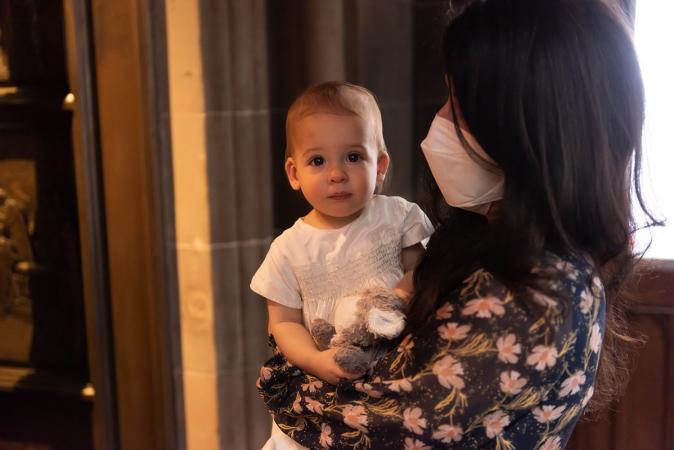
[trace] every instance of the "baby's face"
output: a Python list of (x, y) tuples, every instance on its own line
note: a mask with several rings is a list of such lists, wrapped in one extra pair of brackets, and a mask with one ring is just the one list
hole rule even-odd
[(369, 123), (358, 116), (323, 113), (316, 113), (303, 118), (294, 125), (292, 138), (293, 148), (292, 155), (286, 162), (286, 171), (293, 189), (300, 189), (307, 200), (320, 215), (327, 221), (327, 225), (336, 227), (344, 225), (358, 216), (366, 204), (373, 196), (377, 181), (378, 171), (384, 176), (388, 163), (387, 155), (379, 155), (376, 147), (375, 134)]

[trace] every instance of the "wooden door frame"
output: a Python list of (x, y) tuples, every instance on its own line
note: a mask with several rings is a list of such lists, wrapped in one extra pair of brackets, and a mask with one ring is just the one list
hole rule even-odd
[(71, 78), (76, 95), (74, 132), (80, 215), (90, 368), (95, 394), (94, 423), (95, 447), (99, 450), (146, 450), (185, 449), (182, 395), (179, 314), (175, 246), (175, 237), (164, 1), (106, 0), (65, 0)]
[(109, 281), (105, 235), (105, 220), (102, 190), (101, 158), (98, 135), (95, 86), (89, 8), (85, 0), (65, 0), (63, 4), (64, 12), (64, 29), (70, 92), (74, 95), (71, 105), (73, 114), (72, 131), (73, 160), (75, 165), (83, 290), (89, 371), (94, 403), (92, 419), (94, 446), (97, 450), (113, 450), (119, 448), (119, 435), (114, 370), (114, 351), (110, 313)]

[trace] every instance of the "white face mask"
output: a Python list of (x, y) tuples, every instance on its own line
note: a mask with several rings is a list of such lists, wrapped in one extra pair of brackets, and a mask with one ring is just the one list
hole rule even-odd
[[(426, 138), (420, 145), (431, 170), (432, 174), (444, 197), (446, 202), (451, 206), (486, 215), (492, 203), (503, 198), (504, 175), (497, 167), (491, 170), (482, 166), (471, 157), (459, 138), (452, 122), (436, 115), (432, 123)], [(495, 165), (492, 159), (487, 155), (473, 136), (462, 128), (462, 133), (469, 145), (477, 155)]]

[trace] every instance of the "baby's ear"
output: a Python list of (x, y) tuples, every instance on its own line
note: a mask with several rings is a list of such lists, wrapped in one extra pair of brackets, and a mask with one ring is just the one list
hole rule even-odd
[(377, 173), (375, 194), (379, 194), (383, 191), (385, 179), (387, 174), (390, 162), (390, 157), (385, 151), (379, 154), (377, 161)]
[(381, 152), (377, 159), (377, 175), (379, 179), (383, 182), (388, 171), (390, 160), (389, 154), (385, 152)]
[(285, 164), (285, 169), (287, 177), (292, 188), (296, 191), (300, 189), (300, 184), (299, 180), (297, 176), (297, 168), (295, 163), (293, 157), (287, 157)]
[(405, 315), (399, 311), (385, 310), (373, 308), (368, 311), (366, 319), (366, 327), (371, 333), (377, 337), (383, 337), (389, 339), (395, 338), (402, 332), (405, 327)]

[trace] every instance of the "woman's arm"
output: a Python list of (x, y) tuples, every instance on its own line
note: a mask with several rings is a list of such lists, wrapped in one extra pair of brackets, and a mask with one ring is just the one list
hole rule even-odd
[(401, 255), (404, 272), (406, 273), (414, 270), (420, 261), (423, 256), (425, 252), (425, 247), (420, 243), (402, 249)]
[(413, 279), (414, 270), (423, 256), (425, 249), (421, 243), (416, 244), (402, 249), (401, 256), (404, 273), (403, 277), (396, 286), (395, 290), (398, 295), (405, 300), (409, 299), (414, 290)]
[(353, 374), (346, 372), (339, 367), (334, 360), (335, 349), (329, 349), (325, 351), (318, 351), (313, 339), (303, 323), (301, 310), (287, 307), (271, 300), (267, 300), (269, 319), (269, 332), (273, 335), (279, 349), (290, 363), (299, 367), (306, 372), (314, 375), (332, 384), (336, 384), (341, 378), (348, 379), (355, 379), (363, 374)]
[[(425, 326), (408, 336), (380, 360), (366, 379), (361, 382), (316, 388), (311, 376), (284, 370), (282, 354), (275, 357), (263, 367), (259, 387), (265, 401), (286, 433), (304, 445), (319, 447), (319, 439), (332, 439), (334, 449), (359, 447), (367, 440), (375, 448), (394, 446), (403, 441), (411, 447), (451, 445), (455, 448), (481, 448), (488, 445), (506, 448), (559, 448), (563, 446), (592, 392), (602, 333), (602, 293), (585, 269), (575, 270), (560, 283), (560, 297), (536, 296), (537, 306), (509, 291), (484, 270), (477, 271), (464, 282), (461, 292), (457, 291), (440, 304)], [(554, 305), (561, 300), (569, 303), (560, 310)]]

